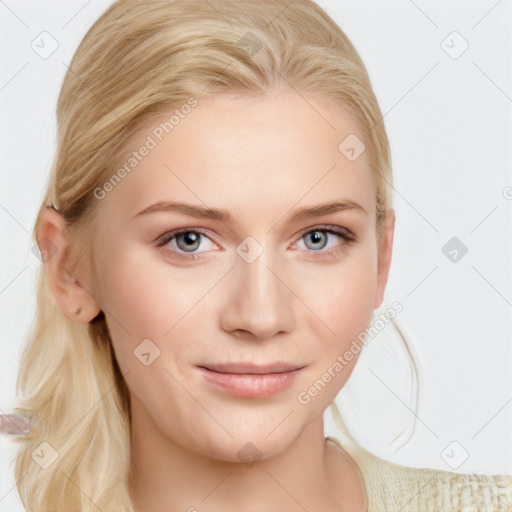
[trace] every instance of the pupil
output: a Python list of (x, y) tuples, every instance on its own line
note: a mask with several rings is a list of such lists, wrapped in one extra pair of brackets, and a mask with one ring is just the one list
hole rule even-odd
[(185, 239), (187, 244), (190, 243), (194, 243), (195, 241), (196, 235), (191, 233), (186, 233), (185, 235)]
[[(326, 235), (325, 234), (317, 231), (312, 233), (311, 233), (310, 237), (313, 244), (317, 244), (321, 242), (322, 241), (322, 237)], [(324, 244), (321, 248), (323, 248)]]
[[(198, 244), (199, 237), (199, 233), (187, 232), (180, 235), (185, 243), (185, 245), (184, 250), (188, 250), (197, 248), (198, 247), (193, 246)], [(179, 243), (180, 237), (178, 237), (177, 241), (178, 245), (180, 245)]]

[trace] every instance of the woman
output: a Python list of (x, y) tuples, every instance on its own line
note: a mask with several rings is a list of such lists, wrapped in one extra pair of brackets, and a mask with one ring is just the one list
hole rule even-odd
[(21, 396), (18, 411), (32, 417), (31, 433), (22, 439), (16, 469), (19, 494), (27, 510), (306, 510), (339, 511), (505, 509), (511, 506), (512, 478), (505, 476), (461, 475), (444, 471), (408, 468), (383, 461), (357, 446), (348, 435), (342, 441), (324, 438), (323, 414), (351, 375), (359, 355), (339, 360), (370, 322), (374, 310), (382, 304), (391, 261), (395, 217), (391, 202), (392, 178), (388, 143), (379, 108), (364, 66), (344, 32), (315, 4), (309, 0), (199, 2), (191, 0), (122, 0), (114, 3), (86, 34), (72, 61), (57, 104), (58, 148), (49, 186), (33, 231), (45, 260), (38, 293), (38, 320), (24, 354), (19, 377)]

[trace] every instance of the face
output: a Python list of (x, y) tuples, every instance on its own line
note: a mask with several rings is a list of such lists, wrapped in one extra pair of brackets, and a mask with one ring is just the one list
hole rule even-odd
[[(379, 282), (374, 188), (365, 153), (350, 162), (337, 147), (350, 133), (361, 134), (354, 121), (333, 103), (320, 97), (281, 93), (270, 98), (224, 97), (202, 99), (160, 142), (154, 134), (160, 120), (148, 124), (131, 139), (122, 163), (151, 137), (157, 143), (121, 181), (99, 200), (94, 238), (94, 291), (106, 317), (116, 356), (130, 391), (133, 419), (182, 447), (223, 460), (239, 461), (239, 448), (251, 441), (266, 457), (278, 453), (296, 440), (311, 422), (320, 420), (323, 412), (350, 376), (358, 355), (342, 366), (338, 359), (371, 321), (373, 309), (379, 305), (383, 284)], [(315, 392), (307, 392), (320, 378), (325, 385)], [(319, 208), (332, 203), (347, 203), (347, 208)]]

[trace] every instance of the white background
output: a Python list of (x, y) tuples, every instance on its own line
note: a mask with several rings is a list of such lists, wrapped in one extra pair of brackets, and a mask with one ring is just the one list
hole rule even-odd
[[(440, 453), (454, 440), (470, 454), (457, 472), (512, 473), (512, 321), (512, 225), (511, 124), (511, 2), (504, 1), (320, 0), (320, 4), (332, 15), (355, 45), (367, 67), (380, 104), (391, 145), (395, 181), (394, 206), (397, 213), (394, 254), (385, 302), (400, 301), (405, 309), (399, 314), (418, 360), (420, 395), (416, 430), (410, 442), (398, 453), (385, 446), (398, 419), (410, 421), (413, 415), (400, 401), (404, 376), (397, 371), (385, 348), (393, 337), (378, 336), (369, 344), (350, 382), (360, 400), (347, 420), (359, 442), (380, 456), (401, 464), (450, 470)], [(111, 2), (107, 1), (27, 1), (1, 0), (0, 5), (1, 68), (0, 73), (0, 219), (2, 243), (0, 274), (0, 414), (12, 409), (19, 352), (34, 314), (34, 276), (40, 262), (31, 251), (34, 243), (30, 234), (42, 196), (55, 145), (55, 103), (67, 65), (84, 33)], [(12, 474), (13, 447), (7, 437), (0, 437), (0, 511), (22, 511)], [(43, 60), (30, 45), (45, 30), (59, 42), (57, 51)], [(468, 251), (457, 263), (448, 260), (441, 248), (454, 236), (466, 244)], [(470, 46), (457, 58), (453, 58), (464, 42), (451, 32), (456, 31)]]

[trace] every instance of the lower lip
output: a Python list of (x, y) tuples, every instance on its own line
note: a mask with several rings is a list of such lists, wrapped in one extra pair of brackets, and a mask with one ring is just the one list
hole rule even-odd
[(243, 374), (223, 373), (217, 372), (204, 368), (199, 368), (205, 377), (209, 382), (235, 396), (246, 398), (257, 398), (273, 396), (282, 392), (289, 388), (292, 384), (295, 376), (301, 369), (285, 372), (261, 374)]

